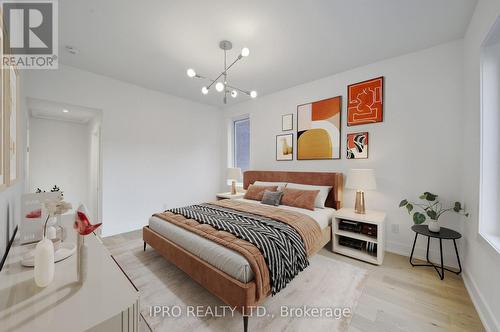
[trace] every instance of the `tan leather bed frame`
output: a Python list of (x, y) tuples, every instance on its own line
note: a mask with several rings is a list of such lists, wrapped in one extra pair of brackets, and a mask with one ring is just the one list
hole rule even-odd
[[(158, 233), (145, 226), (143, 230), (144, 251), (147, 243), (168, 260), (190, 276), (194, 280), (220, 299), (227, 305), (236, 307), (243, 315), (244, 321), (244, 330), (247, 331), (248, 321), (247, 313), (251, 312), (251, 308), (261, 303), (263, 299), (256, 301), (256, 285), (254, 281), (244, 283), (232, 277), (209, 264), (167, 239)], [(327, 185), (333, 187), (324, 205), (337, 209), (341, 208), (343, 184), (343, 178), (342, 173), (322, 172), (297, 172), (275, 171), (245, 171), (244, 176), (244, 189), (256, 181), (286, 182), (315, 185)], [(316, 249), (315, 253), (331, 240), (331, 225), (323, 230), (322, 240)]]

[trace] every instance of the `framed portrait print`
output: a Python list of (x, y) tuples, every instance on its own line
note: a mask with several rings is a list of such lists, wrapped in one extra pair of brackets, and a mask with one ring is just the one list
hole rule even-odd
[(288, 131), (293, 130), (293, 114), (284, 114), (286, 115), (282, 115), (282, 131)]
[(322, 160), (341, 159), (340, 143), (341, 131), (341, 96), (331, 98), (297, 106), (297, 160)]
[(293, 134), (285, 134), (281, 135), (277, 135), (276, 138), (276, 160), (279, 161), (289, 161), (293, 160)]

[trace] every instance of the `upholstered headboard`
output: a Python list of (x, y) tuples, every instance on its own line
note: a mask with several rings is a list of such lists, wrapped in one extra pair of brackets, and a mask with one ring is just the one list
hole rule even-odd
[(331, 186), (333, 187), (329, 194), (324, 206), (340, 209), (342, 205), (343, 177), (343, 173), (331, 172), (303, 172), (281, 171), (244, 171), (243, 180), (244, 189), (247, 189), (249, 185), (257, 181), (282, 182), (316, 185)]

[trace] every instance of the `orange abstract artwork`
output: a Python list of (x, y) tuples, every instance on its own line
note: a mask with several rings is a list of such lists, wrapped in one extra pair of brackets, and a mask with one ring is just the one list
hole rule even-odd
[(367, 124), (381, 122), (383, 121), (383, 77), (377, 78), (354, 84), (348, 86), (348, 108), (347, 125), (349, 126)]
[(297, 106), (297, 160), (340, 159), (340, 139), (341, 127), (340, 123), (341, 111), (341, 96), (331, 98)]

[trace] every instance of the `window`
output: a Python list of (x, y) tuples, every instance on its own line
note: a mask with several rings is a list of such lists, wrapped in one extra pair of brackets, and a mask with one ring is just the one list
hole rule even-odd
[(481, 152), (480, 171), (481, 171), (480, 190), (479, 234), (500, 253), (500, 99), (499, 95), (500, 87), (500, 19), (498, 19), (481, 48)]
[(250, 120), (247, 116), (233, 121), (233, 159), (232, 157), (233, 165), (231, 166), (241, 168), (242, 172), (250, 168)]

